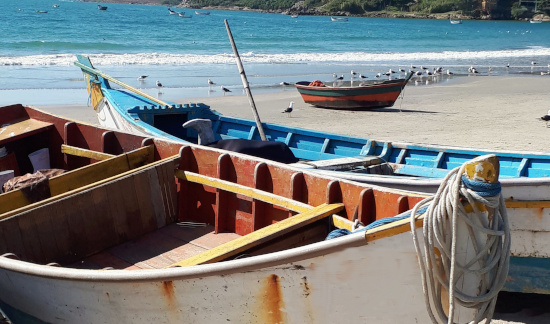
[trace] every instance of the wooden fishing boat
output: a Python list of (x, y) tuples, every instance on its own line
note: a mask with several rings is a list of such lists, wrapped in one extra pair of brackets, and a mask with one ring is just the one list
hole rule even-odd
[[(68, 169), (61, 180), (50, 179), (51, 197), (23, 206), (14, 206), (0, 213), (0, 307), (14, 323), (109, 322), (139, 323), (172, 322), (216, 323), (221, 322), (254, 323), (297, 322), (334, 323), (344, 318), (352, 322), (398, 323), (413, 320), (422, 323), (430, 321), (424, 298), (417, 253), (411, 238), (411, 231), (420, 234), (423, 217), (412, 218), (408, 210), (423, 199), (423, 195), (330, 178), (269, 161), (207, 147), (109, 130), (51, 115), (32, 108), (17, 105), (0, 108), (0, 145), (13, 152), (18, 163), (25, 159), (29, 151), (41, 147), (49, 147), (51, 167)], [(482, 160), (473, 161), (463, 168), (465, 177), (496, 182), (498, 172), (497, 159), (493, 156)], [(469, 309), (457, 308), (455, 320), (464, 324), (472, 319)], [(332, 229), (349, 232), (343, 237), (325, 240)], [(481, 207), (488, 218), (499, 219), (497, 210)], [(498, 266), (486, 276), (501, 278), (504, 267)], [(463, 278), (470, 288), (488, 280)], [(384, 291), (365, 303), (365, 293)], [(8, 201), (9, 192), (0, 195), (1, 207)], [(63, 186), (67, 191), (54, 195)], [(133, 162), (136, 167), (120, 167)], [(21, 173), (31, 168), (21, 166)], [(432, 303), (445, 304), (436, 298)]]
[[(507, 283), (506, 289), (518, 292), (550, 293), (550, 243), (550, 198), (550, 154), (537, 152), (493, 151), (470, 148), (381, 141), (319, 132), (273, 124), (263, 123), (263, 128), (268, 140), (285, 143), (300, 161), (292, 165), (304, 169), (310, 168), (315, 172), (329, 176), (399, 189), (430, 193), (434, 193), (450, 170), (480, 155), (494, 154), (501, 160), (500, 181), (509, 212), (512, 228), (512, 271), (515, 279)], [(255, 121), (223, 116), (202, 104), (175, 105), (170, 103), (158, 102), (156, 98), (126, 89), (112, 89), (108, 80), (120, 85), (119, 81), (95, 69), (86, 57), (79, 57), (80, 62), (76, 63), (85, 73), (93, 105), (103, 126), (150, 136), (159, 136), (177, 141), (197, 143), (197, 132), (191, 128), (183, 129), (182, 124), (194, 119), (210, 119), (216, 139), (237, 139), (260, 140)]]
[(332, 86), (326, 85), (319, 81), (310, 82), (306, 81), (297, 82), (295, 86), (305, 102), (318, 107), (336, 109), (355, 109), (392, 107), (411, 77), (413, 76), (411, 72), (404, 78), (393, 79), (380, 81), (358, 81), (355, 86), (349, 82), (340, 84), (339, 83)]
[[(370, 182), (393, 187), (402, 185), (404, 189), (428, 192), (434, 192), (443, 177), (452, 169), (480, 155), (493, 154), (497, 155), (503, 165), (500, 176), (502, 184), (513, 181), (546, 181), (550, 176), (550, 154), (531, 152), (495, 151), (446, 146), (381, 141), (365, 138), (345, 136), (267, 123), (262, 124), (268, 141), (285, 143), (300, 161), (296, 166), (355, 181)], [(211, 121), (215, 140), (237, 139), (260, 140), (257, 124), (252, 120), (223, 116), (202, 103), (180, 105), (162, 101), (125, 84), (94, 68), (87, 57), (78, 56), (79, 61), (74, 63), (84, 72), (92, 105), (97, 113), (99, 122), (102, 126), (143, 135), (164, 137), (172, 140), (198, 143), (198, 133), (192, 128), (182, 128), (183, 124), (196, 119), (207, 119)], [(109, 81), (126, 88), (120, 89), (112, 88)]]

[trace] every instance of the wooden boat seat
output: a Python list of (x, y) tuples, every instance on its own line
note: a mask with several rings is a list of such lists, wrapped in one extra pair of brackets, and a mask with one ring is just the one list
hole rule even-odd
[[(141, 166), (154, 162), (154, 146), (148, 146), (123, 154), (117, 156), (113, 156), (108, 154), (86, 150), (70, 146), (63, 145), (62, 149), (65, 153), (97, 159), (102, 161), (69, 171), (49, 179), (50, 197), (54, 197), (59, 196), (68, 192), (118, 175)], [(26, 207), (30, 208), (48, 202), (49, 198), (32, 204), (21, 189), (4, 193), (0, 195), (0, 220), (13, 215), (15, 211), (22, 212), (21, 208)]]
[(307, 168), (323, 170), (342, 170), (354, 168), (359, 167), (366, 167), (383, 163), (383, 161), (380, 157), (376, 156), (367, 156), (365, 157), (348, 157), (325, 160), (313, 161), (301, 161), (292, 165), (302, 168)]
[(171, 265), (170, 267), (182, 267), (221, 261), (261, 244), (282, 236), (292, 231), (300, 228), (339, 211), (344, 208), (344, 204), (340, 203), (334, 204), (324, 204), (302, 213), (257, 230), (248, 234), (204, 252)]
[(53, 123), (45, 122), (33, 119), (24, 119), (19, 122), (11, 124), (5, 125), (0, 125), (0, 146), (4, 145), (7, 143), (35, 134), (48, 130), (53, 127)]

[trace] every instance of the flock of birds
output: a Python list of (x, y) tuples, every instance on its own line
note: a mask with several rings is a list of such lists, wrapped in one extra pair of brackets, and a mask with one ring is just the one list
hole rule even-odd
[[(456, 73), (448, 69), (443, 69), (443, 67), (439, 66), (431, 68), (430, 67), (422, 66), (417, 67), (411, 64), (409, 68), (406, 70), (400, 67), (396, 70), (390, 69), (385, 72), (380, 72), (374, 75), (374, 79), (379, 79), (384, 77), (391, 78), (396, 74), (402, 77), (408, 73), (412, 73), (414, 78), (421, 79), (425, 77), (429, 78), (430, 77), (436, 78), (443, 75), (451, 77)], [(368, 76), (357, 72), (351, 69), (351, 81), (355, 80), (356, 78), (361, 81), (367, 80)], [(477, 75), (481, 73), (479, 69), (471, 65), (467, 70), (467, 73), (461, 73), (464, 75)], [(342, 73), (339, 77), (336, 73), (333, 73), (333, 80), (337, 82), (344, 81), (345, 77)], [(490, 66), (482, 73), (490, 74), (494, 71), (494, 67)], [(550, 64), (548, 64), (548, 71), (541, 71), (540, 75), (550, 75)], [(531, 63), (531, 69), (537, 66), (541, 66), (537, 62), (533, 61)], [(503, 67), (507, 70), (510, 69), (510, 65), (507, 64)]]
[[(384, 76), (391, 79), (394, 74), (400, 74), (402, 78), (408, 73), (412, 73), (414, 77), (421, 79), (424, 77), (438, 77), (442, 75), (453, 76), (455, 73), (440, 66), (431, 68), (423, 66), (417, 67), (411, 64), (411, 65), (408, 71), (400, 67), (396, 70), (389, 69), (387, 72), (379, 72), (374, 77), (375, 79), (379, 79)], [(351, 69), (350, 73), (352, 82), (356, 78), (362, 81), (366, 81), (368, 77)], [(281, 112), (286, 114), (289, 118), (293, 109), (294, 101), (291, 101), (288, 107)], [(550, 121), (550, 109), (547, 114), (536, 119), (538, 119), (545, 122), (547, 128)], [(476, 75), (480, 73), (478, 69), (471, 65), (468, 69), (468, 75)], [(345, 78), (343, 74), (339, 76), (335, 73), (333, 73), (333, 78), (335, 82), (343, 82)], [(220, 88), (224, 96), (228, 93), (232, 91), (220, 84)], [(217, 84), (208, 78), (207, 83), (210, 90)], [(159, 95), (163, 86), (160, 81), (156, 80), (156, 84)], [(148, 76), (146, 75), (141, 75), (136, 79), (141, 82), (145, 81)], [(548, 71), (541, 71), (541, 75), (550, 75), (550, 64), (548, 64)], [(284, 87), (291, 84), (288, 82), (284, 81), (279, 84)], [(486, 71), (490, 74), (494, 69), (490, 65)], [(532, 68), (538, 65), (538, 63), (532, 60), (531, 65)], [(506, 64), (505, 68), (509, 69), (510, 65)]]

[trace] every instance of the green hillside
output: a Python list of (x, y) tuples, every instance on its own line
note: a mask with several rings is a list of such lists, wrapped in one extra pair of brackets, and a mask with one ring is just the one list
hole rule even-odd
[[(476, 19), (526, 19), (538, 14), (547, 15), (550, 11), (550, 0), (531, 0), (523, 1), (501, 0), (489, 0), (485, 1), (477, 0), (306, 0), (302, 1), (286, 0), (182, 0), (181, 5), (194, 8), (211, 7), (224, 7), (229, 8), (233, 7), (246, 8), (255, 10), (276, 11), (290, 13), (317, 15), (327, 15), (390, 16), (431, 15), (451, 15), (456, 18), (469, 17)], [(175, 5), (180, 4), (179, 0), (164, 0), (164, 4)]]

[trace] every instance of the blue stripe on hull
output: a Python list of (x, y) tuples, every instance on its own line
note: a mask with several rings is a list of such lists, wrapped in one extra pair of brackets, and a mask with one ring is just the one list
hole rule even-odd
[(503, 290), (513, 292), (529, 293), (550, 294), (550, 258), (518, 257), (510, 257), (510, 267), (507, 281)]

